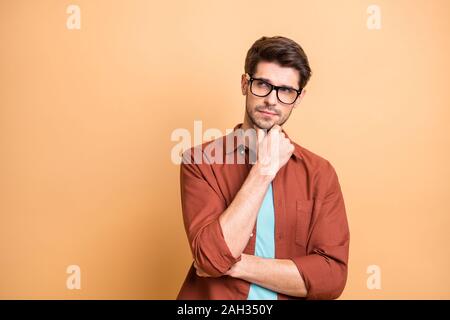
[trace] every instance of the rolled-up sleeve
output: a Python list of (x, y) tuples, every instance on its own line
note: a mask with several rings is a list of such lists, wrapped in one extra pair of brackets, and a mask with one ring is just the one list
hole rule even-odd
[(350, 236), (343, 197), (337, 175), (333, 167), (327, 162), (326, 168), (322, 172), (323, 175), (321, 179), (327, 181), (324, 183), (325, 189), (324, 196), (316, 199), (313, 211), (313, 218), (311, 234), (307, 247), (307, 254), (303, 256), (292, 257), (291, 259), (296, 265), (304, 280), (307, 291), (307, 299), (335, 299), (340, 296), (345, 286), (347, 278), (347, 268)]
[(220, 195), (212, 179), (208, 180), (208, 177), (213, 177), (211, 165), (194, 163), (193, 148), (183, 153), (183, 157), (180, 169), (180, 179), (182, 210), (184, 224), (193, 257), (198, 266), (212, 277), (219, 277), (226, 273), (242, 256), (234, 257), (230, 251), (225, 241), (219, 219), (220, 215), (225, 211), (226, 207), (225, 201)]

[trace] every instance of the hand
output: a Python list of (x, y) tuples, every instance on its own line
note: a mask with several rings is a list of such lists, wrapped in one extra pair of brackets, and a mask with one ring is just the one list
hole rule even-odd
[(194, 266), (196, 270), (196, 274), (201, 277), (211, 277), (211, 276), (201, 269), (199, 267), (194, 260)]
[(249, 259), (253, 258), (253, 256), (252, 255), (244, 254), (245, 253), (241, 254), (241, 259), (232, 266), (225, 274), (226, 275), (236, 278), (240, 278), (242, 275), (246, 265), (247, 264)]
[(290, 158), (294, 150), (294, 146), (282, 131), (280, 125), (274, 125), (268, 133), (267, 135), (264, 130), (257, 128), (257, 159), (256, 163), (259, 168), (259, 172), (263, 175), (266, 175), (274, 178), (276, 174), (282, 166), (284, 166)]
[(240, 261), (239, 261), (233, 265), (233, 266), (224, 274), (229, 276), (232, 277), (239, 277), (237, 276), (238, 274), (238, 269)]

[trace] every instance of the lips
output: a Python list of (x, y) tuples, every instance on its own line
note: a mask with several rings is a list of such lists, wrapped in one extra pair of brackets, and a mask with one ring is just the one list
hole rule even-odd
[(257, 111), (263, 114), (268, 115), (274, 116), (272, 115), (276, 115), (278, 114), (269, 111), (263, 110), (261, 110)]

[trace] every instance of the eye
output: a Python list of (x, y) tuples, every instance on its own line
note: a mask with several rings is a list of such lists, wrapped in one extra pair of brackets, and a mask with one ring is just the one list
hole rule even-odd
[(281, 87), (279, 90), (284, 93), (293, 94), (295, 93), (295, 90), (289, 88)]
[(260, 80), (255, 80), (255, 84), (259, 87), (264, 88), (268, 88), (269, 86), (270, 85), (265, 82)]

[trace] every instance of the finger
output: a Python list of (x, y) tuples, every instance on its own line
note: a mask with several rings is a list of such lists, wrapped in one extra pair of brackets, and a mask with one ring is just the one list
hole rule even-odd
[(280, 133), (281, 129), (281, 126), (280, 126), (277, 124), (275, 124), (271, 129), (271, 131), (279, 131)]
[(196, 269), (196, 273), (198, 276), (202, 276), (203, 273), (201, 269)]
[(285, 137), (285, 135), (280, 125), (276, 124), (275, 124), (270, 131), (269, 146), (270, 149), (274, 144), (275, 148), (278, 144), (278, 147)]
[(197, 272), (197, 275), (203, 277), (210, 277), (209, 274), (206, 273), (202, 271)]
[(265, 136), (265, 131), (259, 128), (257, 128), (257, 138), (258, 144), (259, 146), (262, 142)]
[(295, 149), (295, 148), (294, 144), (290, 143), (290, 152), (293, 153)]
[(263, 145), (265, 140), (264, 139), (266, 135), (265, 130), (263, 130), (259, 128), (256, 129), (257, 133), (257, 146), (256, 150), (258, 157), (260, 153), (260, 150), (264, 148), (264, 146)]

